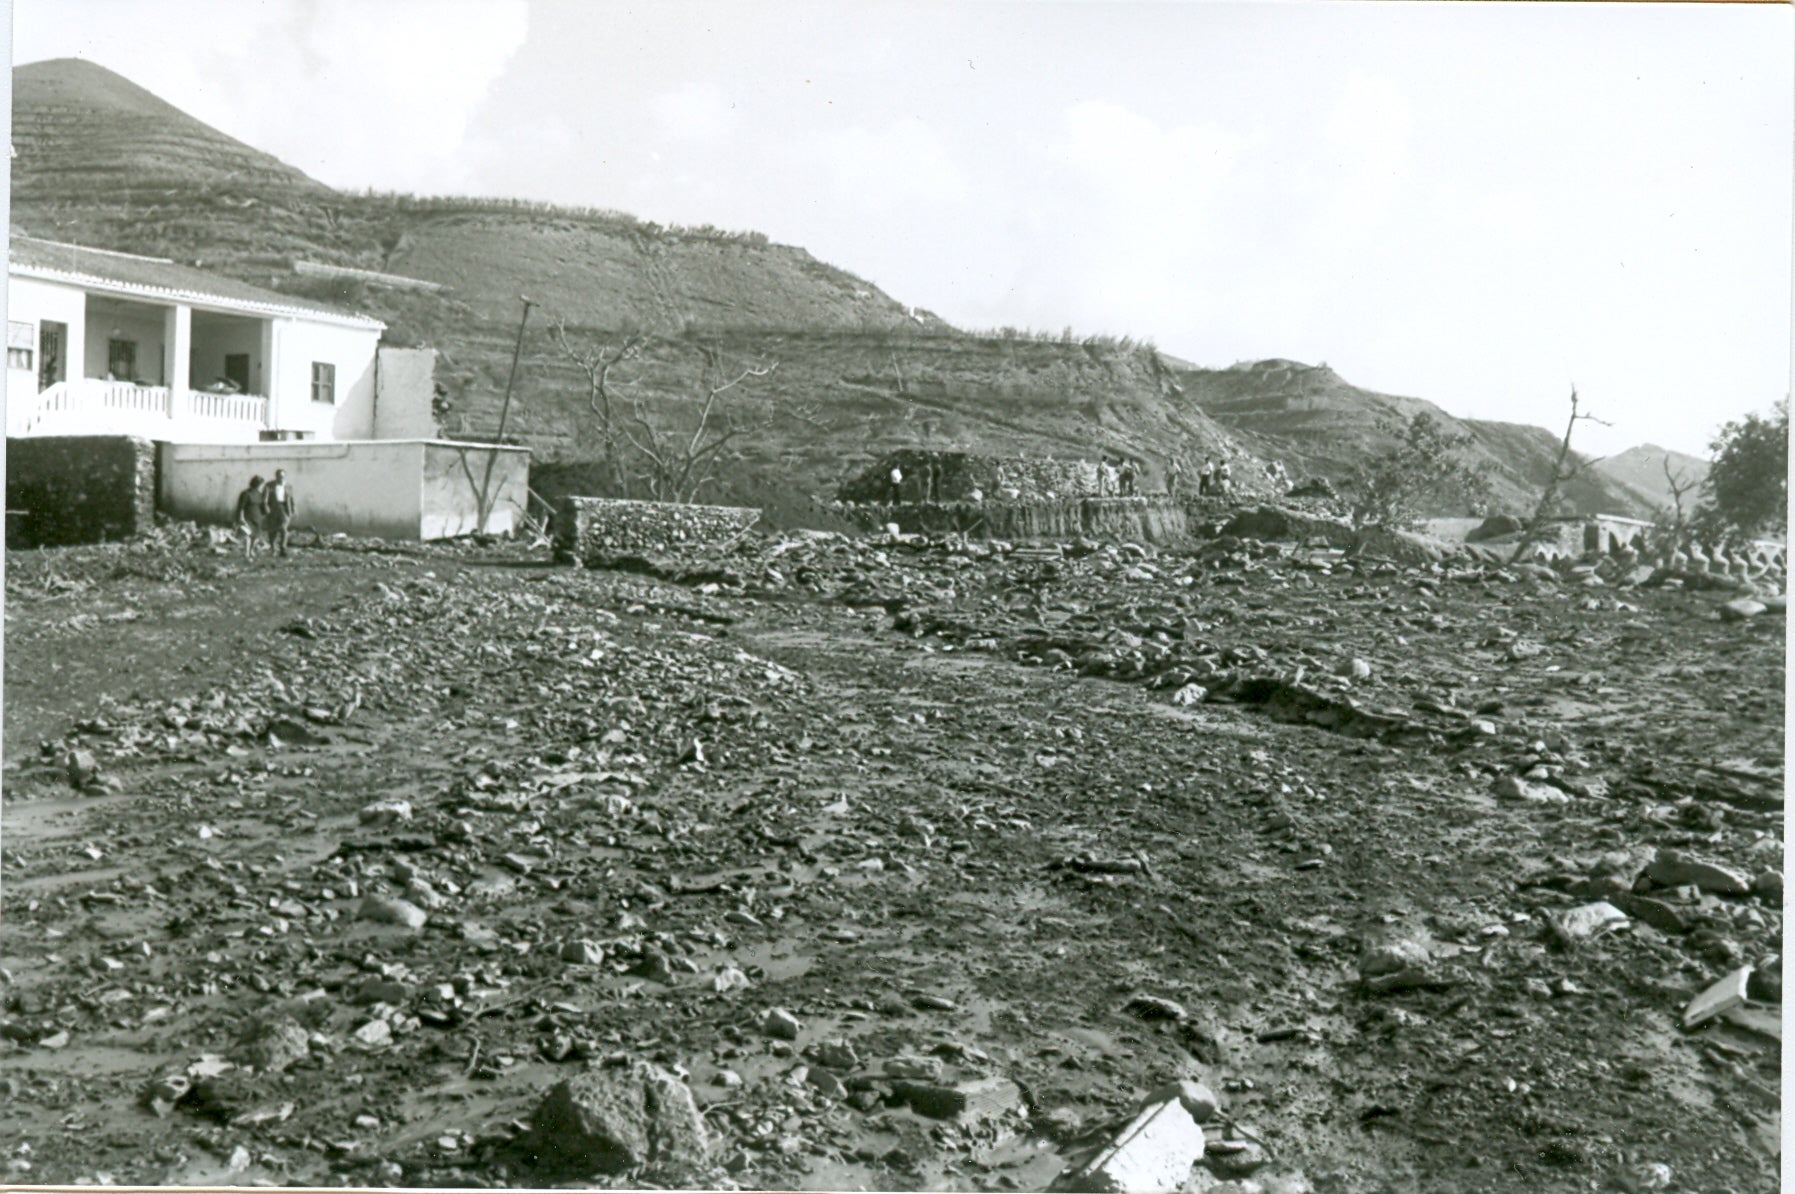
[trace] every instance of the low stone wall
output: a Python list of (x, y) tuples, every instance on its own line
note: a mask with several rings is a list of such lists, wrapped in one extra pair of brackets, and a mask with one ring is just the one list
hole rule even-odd
[(621, 555), (718, 546), (743, 533), (759, 519), (760, 511), (754, 508), (674, 504), (568, 495), (555, 502), (554, 530), (556, 554), (560, 559), (587, 561)]
[(152, 440), (121, 436), (9, 437), (6, 458), (6, 505), (9, 512), (21, 512), (8, 518), (8, 548), (76, 544), (129, 538), (153, 529), (156, 504), (156, 450)]
[(1165, 498), (1085, 498), (1055, 501), (1004, 501), (877, 504), (866, 503), (842, 508), (866, 531), (895, 523), (903, 533), (937, 534), (955, 532), (975, 537), (1008, 540), (1067, 540), (1086, 538), (1168, 543), (1188, 537), (1186, 510), (1181, 503)]
[(911, 449), (887, 454), (874, 465), (840, 487), (837, 497), (846, 502), (889, 503), (891, 498), (890, 473), (895, 466), (902, 474), (896, 503), (956, 504), (971, 501), (976, 490), (987, 501), (1053, 502), (1095, 496), (1099, 491), (1099, 466), (1095, 460), (1066, 461)]

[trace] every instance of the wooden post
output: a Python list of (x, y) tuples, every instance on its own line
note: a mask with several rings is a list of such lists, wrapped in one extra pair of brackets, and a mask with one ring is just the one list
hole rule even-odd
[(525, 296), (520, 296), (523, 308), (512, 361), (503, 400), (496, 442), (489, 452), (477, 501), (477, 527), (480, 533), (486, 533), (491, 506), (490, 484), (498, 450), (503, 445), (526, 325), (530, 310), (535, 304)]

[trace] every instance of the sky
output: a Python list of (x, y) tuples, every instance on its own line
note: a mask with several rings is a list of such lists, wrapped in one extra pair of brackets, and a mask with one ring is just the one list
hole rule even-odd
[(1457, 415), (1563, 427), (1571, 388), (1613, 428), (1579, 424), (1577, 446), (1602, 455), (1646, 441), (1701, 455), (1721, 422), (1768, 408), (1790, 391), (1795, 14), (1789, 5), (1474, 3), (1282, 0), (1148, 3), (1096, 0), (602, 2), (582, 0), (13, 0), (13, 62), (78, 55), (113, 69), (209, 124), (341, 188), (526, 197), (623, 210), (652, 221), (762, 230), (959, 325), (1127, 333), (1204, 367), (1275, 357), (1322, 363), (1363, 388), (1428, 398)]

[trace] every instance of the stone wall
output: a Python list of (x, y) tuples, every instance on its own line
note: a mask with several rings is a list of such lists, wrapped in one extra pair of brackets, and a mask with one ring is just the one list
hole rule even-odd
[(1184, 504), (1163, 498), (1079, 498), (1053, 501), (909, 502), (894, 504), (862, 504), (844, 507), (865, 531), (895, 523), (903, 533), (937, 534), (955, 532), (979, 538), (1011, 540), (1069, 540), (1084, 538), (1168, 543), (1188, 537), (1189, 527)]
[(8, 547), (62, 545), (124, 539), (153, 529), (156, 506), (156, 446), (147, 439), (113, 436), (9, 437), (6, 462), (6, 504), (8, 512)]
[(756, 508), (689, 505), (588, 497), (568, 495), (555, 502), (554, 528), (556, 555), (562, 559), (590, 561), (623, 555), (718, 546), (743, 533), (757, 521), (761, 512)]
[(967, 453), (906, 450), (886, 454), (878, 463), (841, 486), (837, 494), (842, 501), (890, 504), (890, 472), (895, 466), (904, 474), (897, 497), (899, 503), (929, 502), (952, 503), (972, 501), (975, 490), (986, 500), (1037, 502), (1093, 497), (1099, 494), (1099, 469), (1097, 460), (1062, 461), (1039, 458), (986, 456)]

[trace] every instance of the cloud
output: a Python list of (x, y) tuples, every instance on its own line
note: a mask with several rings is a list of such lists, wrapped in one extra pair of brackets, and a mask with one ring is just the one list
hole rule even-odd
[(1064, 114), (1064, 137), (1058, 153), (1084, 187), (1094, 191), (1109, 213), (1110, 231), (1131, 242), (1146, 241), (1158, 245), (1158, 255), (1184, 256), (1196, 251), (1215, 232), (1213, 203), (1233, 179), (1242, 149), (1240, 137), (1211, 124), (1165, 127), (1120, 105), (1104, 101), (1087, 101), (1069, 107)]
[(971, 185), (938, 134), (920, 119), (910, 117), (898, 119), (877, 132), (860, 125), (823, 135), (819, 149), (838, 193), (873, 211), (889, 211), (911, 203), (952, 204), (966, 199)]
[(1407, 97), (1392, 80), (1356, 72), (1350, 76), (1325, 121), (1325, 140), (1321, 150), (1327, 198), (1322, 212), (1328, 235), (1350, 237), (1376, 227), (1390, 214), (1400, 195), (1408, 163), (1413, 121)]
[[(529, 18), (526, 0), (386, 0), (373, 4), (355, 0), (308, 0), (277, 22), (296, 54), (270, 55), (258, 97), (264, 144), (286, 147), (283, 157), (325, 180), (353, 185), (373, 177), (379, 186), (438, 191), (463, 174), (458, 153), (488, 90), (526, 39)], [(281, 130), (297, 124), (291, 136)]]
[(650, 101), (650, 108), (661, 133), (666, 137), (688, 141), (714, 141), (729, 135), (739, 125), (740, 113), (715, 85), (707, 83), (690, 83), (676, 91), (659, 94)]
[(528, 0), (313, 0), (247, 4), (237, 0), (183, 0), (177, 22), (166, 0), (21, 0), (16, 12), (20, 61), (59, 56), (80, 56), (110, 68), (221, 131), (281, 158), (327, 183), (439, 192), (457, 186), (466, 176), (464, 140), (492, 85), (525, 41), (529, 26)]

